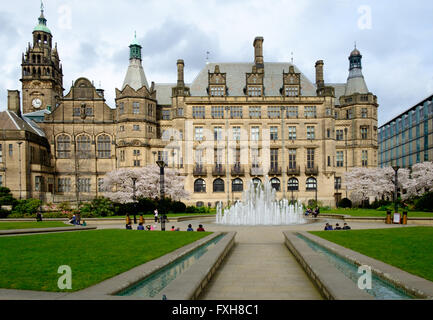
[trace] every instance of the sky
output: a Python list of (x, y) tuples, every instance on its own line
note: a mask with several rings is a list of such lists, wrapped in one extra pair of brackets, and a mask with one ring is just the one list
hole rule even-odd
[[(46, 22), (57, 44), (60, 57), (63, 66), (65, 95), (69, 92), (72, 82), (81, 77), (86, 77), (104, 89), (108, 106), (114, 107), (115, 89), (122, 86), (129, 61), (129, 46), (136, 31), (138, 40), (142, 46), (143, 66), (149, 83), (176, 83), (176, 59), (185, 59), (185, 81), (191, 83), (206, 63), (208, 57), (208, 62), (254, 62), (253, 40), (257, 36), (264, 37), (264, 62), (290, 62), (293, 56), (294, 63), (313, 83), (315, 79), (315, 61), (324, 60), (325, 83), (346, 83), (349, 64), (348, 57), (355, 44), (363, 56), (363, 72), (369, 91), (378, 96), (380, 126), (427, 97), (433, 94), (433, 47), (431, 43), (433, 36), (433, 1), (427, 0), (402, 1), (398, 0), (266, 0), (184, 0), (180, 1), (162, 0), (44, 0)], [(7, 89), (20, 90), (21, 57), (32, 37), (33, 28), (37, 25), (40, 12), (40, 0), (16, 0), (4, 2), (0, 8), (0, 111), (7, 108)]]

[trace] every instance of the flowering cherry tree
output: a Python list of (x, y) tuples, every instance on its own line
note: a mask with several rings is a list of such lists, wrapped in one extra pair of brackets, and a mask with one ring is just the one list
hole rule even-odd
[(412, 170), (410, 176), (405, 187), (406, 192), (402, 196), (403, 199), (407, 199), (416, 196), (420, 196), (425, 193), (433, 190), (433, 162), (429, 161), (425, 161), (427, 162), (418, 163), (412, 166)]
[[(105, 195), (112, 200), (121, 203), (128, 203), (134, 201), (133, 178), (137, 179), (136, 182), (135, 194), (137, 198), (143, 197), (146, 198), (155, 198), (160, 196), (160, 170), (158, 166), (154, 165), (150, 165), (142, 168), (132, 169), (125, 168), (113, 171), (105, 174), (103, 188), (106, 190)], [(184, 178), (176, 170), (165, 168), (164, 183), (164, 187), (165, 195), (175, 200), (185, 199), (189, 197), (189, 193), (184, 190)]]

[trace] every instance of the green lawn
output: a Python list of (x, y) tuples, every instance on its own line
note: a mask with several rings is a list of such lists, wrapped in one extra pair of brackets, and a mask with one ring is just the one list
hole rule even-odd
[(210, 234), (206, 232), (153, 232), (126, 230), (96, 230), (49, 234), (43, 234), (27, 236), (0, 237), (0, 288), (20, 289), (46, 291), (60, 291), (57, 286), (57, 282), (61, 274), (57, 273), (59, 266), (64, 265), (70, 266), (72, 270), (72, 291), (77, 291), (95, 284), (142, 264), (166, 254)]
[(343, 246), (394, 266), (429, 280), (433, 282), (433, 227), (408, 227), (406, 228), (380, 229), (370, 230), (330, 231), (310, 232), (313, 234)]
[(47, 228), (66, 227), (70, 227), (73, 225), (67, 225), (64, 223), (60, 221), (43, 221), (41, 222), (0, 222), (0, 230), (7, 230), (20, 229), (41, 228)]
[[(351, 215), (349, 216), (370, 217), (386, 217), (386, 211), (380, 211), (373, 209), (364, 209), (360, 208), (348, 209), (339, 208), (337, 209), (331, 209), (327, 210), (323, 209), (320, 210), (320, 213), (338, 214)], [(408, 217), (433, 217), (433, 212), (413, 211), (409, 211), (408, 213)], [(402, 214), (403, 211), (400, 208), (399, 212)]]

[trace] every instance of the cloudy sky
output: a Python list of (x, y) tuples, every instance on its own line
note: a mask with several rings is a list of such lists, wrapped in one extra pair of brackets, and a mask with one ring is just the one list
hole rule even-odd
[[(433, 47), (430, 42), (433, 37), (433, 1), (427, 0), (402, 1), (398, 0), (285, 0), (184, 0), (180, 1), (162, 0), (45, 0), (45, 17), (57, 43), (63, 65), (65, 94), (69, 91), (72, 81), (82, 76), (89, 78), (106, 90), (107, 103), (114, 108), (114, 89), (121, 87), (128, 64), (128, 46), (133, 39), (134, 31), (143, 47), (143, 64), (148, 80), (158, 83), (176, 83), (176, 59), (185, 59), (185, 79), (190, 83), (206, 63), (206, 52), (210, 51), (209, 62), (252, 62), (254, 53), (252, 43), (256, 36), (264, 36), (264, 59), (268, 62), (289, 62), (293, 54), (294, 62), (311, 81), (315, 79), (314, 63), (321, 58), (325, 63), (325, 81), (335, 83), (346, 81), (348, 73), (348, 56), (356, 43), (363, 56), (363, 71), (369, 90), (379, 97), (379, 125), (384, 123), (433, 93)], [(19, 81), (21, 57), (26, 48), (40, 13), (40, 0), (16, 0), (3, 3), (0, 9), (0, 109), (4, 110), (7, 105), (7, 89), (22, 89)]]

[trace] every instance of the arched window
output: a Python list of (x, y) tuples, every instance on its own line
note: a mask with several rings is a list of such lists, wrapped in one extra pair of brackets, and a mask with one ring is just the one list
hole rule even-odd
[(237, 178), (238, 179), (234, 179), (232, 183), (232, 192), (242, 192), (243, 190), (243, 181), (241, 179)]
[(223, 192), (225, 191), (224, 182), (222, 179), (216, 179), (215, 181), (214, 179), (213, 186), (213, 192)]
[(311, 177), (307, 179), (306, 184), (306, 190), (316, 190), (317, 188), (317, 180), (315, 178)]
[(204, 180), (202, 179), (197, 179), (194, 183), (194, 192), (199, 193), (205, 193), (206, 191), (206, 184)]
[(253, 181), (252, 179), (255, 188), (256, 188), (260, 185), (261, 185), (262, 182), (261, 181), (259, 178), (253, 178)]
[(90, 158), (91, 142), (90, 137), (87, 135), (79, 135), (77, 139), (77, 154), (78, 158), (83, 158), (81, 159)]
[(288, 181), (288, 191), (298, 191), (299, 189), (299, 183), (298, 179), (294, 178), (290, 178)]
[(66, 135), (63, 134), (63, 135), (58, 136), (57, 141), (57, 154), (58, 158), (60, 158), (65, 159), (70, 158), (71, 152), (71, 148), (70, 137)]
[(280, 191), (280, 180), (277, 178), (272, 178), (270, 182), (271, 182), (272, 187), (277, 191)]
[(104, 134), (102, 135), (101, 135), (97, 138), (97, 142), (98, 158), (110, 158), (111, 156), (111, 140), (109, 136)]

